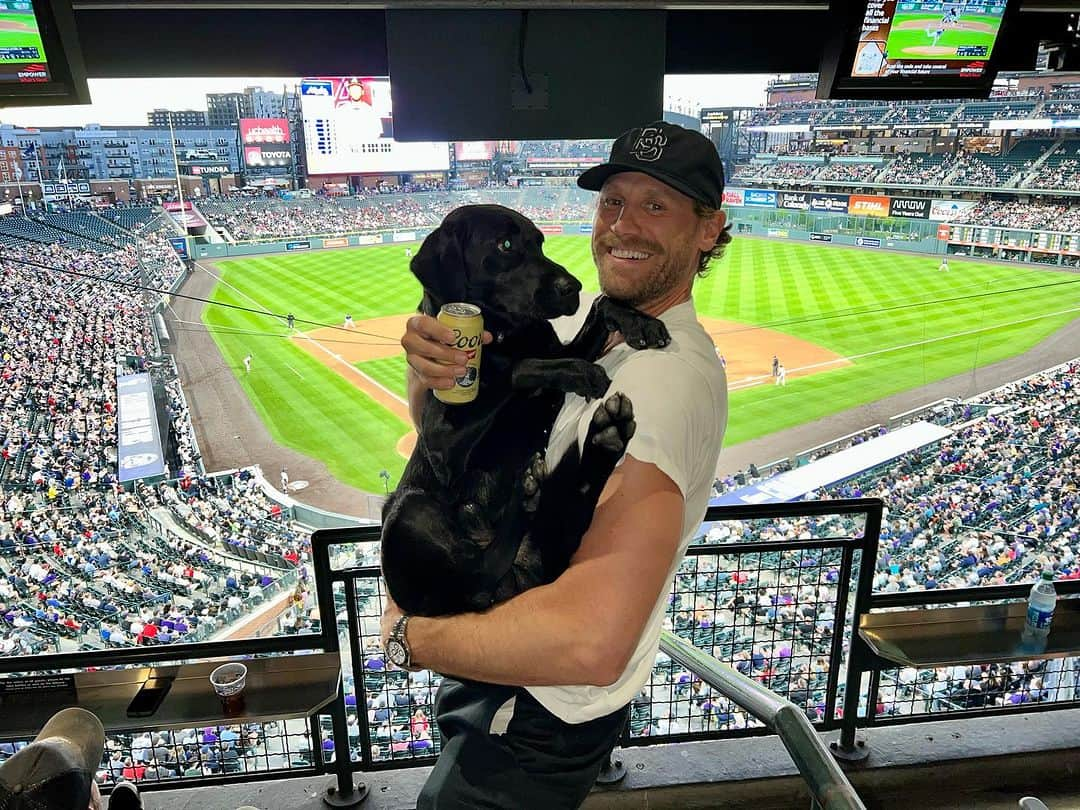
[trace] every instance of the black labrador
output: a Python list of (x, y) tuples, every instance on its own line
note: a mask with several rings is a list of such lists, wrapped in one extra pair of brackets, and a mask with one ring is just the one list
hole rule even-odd
[(630, 400), (617, 392), (596, 408), (582, 454), (575, 443), (553, 471), (546, 470), (542, 459), (548, 436), (567, 391), (591, 398), (603, 397), (611, 381), (596, 362), (614, 330), (635, 348), (666, 346), (670, 338), (662, 322), (600, 296), (571, 344), (561, 344), (549, 320), (577, 311), (581, 285), (569, 272), (542, 254), (543, 235), (526, 217), (501, 206), (481, 205), (456, 208), (424, 242), (410, 266), (424, 288), (421, 311), (434, 316), (448, 301), (478, 304), (494, 342), (482, 349), (479, 395), (469, 404), (445, 404), (428, 393), (416, 446), (398, 486), (384, 505), (381, 556), (383, 573), (392, 598), (408, 614), (437, 615), (482, 609), (540, 583), (551, 581), (566, 567), (591, 520), (599, 494), (635, 429)]

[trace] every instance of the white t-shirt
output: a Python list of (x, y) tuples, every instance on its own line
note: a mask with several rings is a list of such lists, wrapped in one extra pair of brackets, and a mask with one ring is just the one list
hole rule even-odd
[[(679, 487), (685, 500), (682, 538), (667, 578), (670, 582), (688, 545), (701, 526), (709, 500), (727, 418), (727, 389), (725, 373), (712, 341), (698, 321), (692, 302), (685, 302), (660, 315), (673, 340), (665, 349), (635, 350), (621, 343), (598, 361), (612, 380), (608, 393), (621, 392), (631, 398), (637, 427), (626, 451), (637, 460), (655, 465)], [(637, 646), (623, 674), (611, 686), (558, 686), (528, 687), (529, 692), (552, 713), (569, 723), (582, 723), (608, 714), (629, 703), (647, 681), (656, 655), (668, 591), (666, 586), (659, 596)], [(582, 449), (592, 416), (599, 402), (568, 394), (552, 431), (547, 450), (547, 463), (554, 467), (575, 438)], [(567, 341), (577, 333), (593, 302), (584, 298), (576, 314), (553, 322), (560, 338)]]

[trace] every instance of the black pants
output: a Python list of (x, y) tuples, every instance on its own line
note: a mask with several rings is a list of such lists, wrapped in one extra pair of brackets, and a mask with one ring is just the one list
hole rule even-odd
[[(628, 706), (583, 724), (568, 724), (546, 710), (524, 688), (492, 685), (446, 678), (437, 692), (435, 710), (443, 742), (442, 752), (418, 799), (417, 810), (573, 810), (581, 805), (627, 724)], [(512, 696), (517, 700), (505, 734), (489, 734), (491, 722), (498, 709)]]

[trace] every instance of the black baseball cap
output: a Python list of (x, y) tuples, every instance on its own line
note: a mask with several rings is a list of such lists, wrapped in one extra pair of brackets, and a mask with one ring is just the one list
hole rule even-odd
[(663, 120), (624, 132), (613, 144), (609, 162), (592, 167), (579, 176), (577, 185), (586, 190), (599, 191), (610, 176), (628, 171), (645, 173), (698, 201), (713, 208), (720, 208), (723, 199), (724, 173), (722, 162), (712, 142), (702, 134)]
[(104, 747), (104, 729), (95, 714), (73, 706), (57, 712), (44, 726), (33, 742), (0, 765), (0, 810), (87, 810), (95, 775), (100, 765)]

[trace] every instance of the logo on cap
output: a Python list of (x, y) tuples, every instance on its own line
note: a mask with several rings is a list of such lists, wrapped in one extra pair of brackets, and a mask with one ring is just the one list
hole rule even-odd
[(633, 156), (642, 162), (654, 162), (662, 156), (664, 147), (668, 144), (662, 129), (655, 127), (644, 127), (630, 151)]

